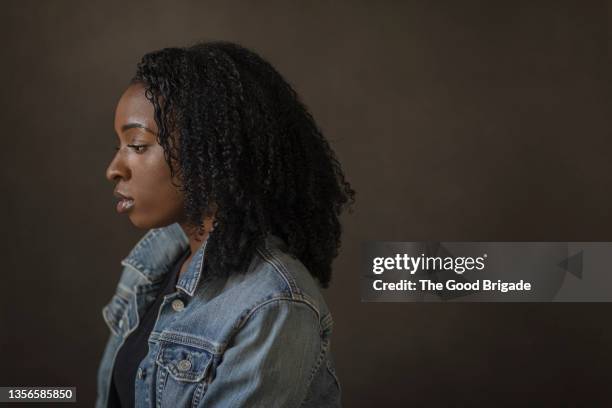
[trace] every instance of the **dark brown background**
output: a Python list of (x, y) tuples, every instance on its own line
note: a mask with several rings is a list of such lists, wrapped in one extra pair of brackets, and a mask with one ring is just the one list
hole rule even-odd
[(97, 365), (108, 333), (99, 309), (110, 299), (120, 273), (120, 261), (143, 233), (113, 211), (112, 185), (103, 178), (115, 145), (113, 110), (141, 55), (155, 49), (209, 39), (234, 40), (254, 49), (270, 60), (297, 89), (327, 135), (359, 195), (355, 213), (344, 217), (345, 233), (331, 288), (325, 294), (336, 321), (333, 348), (346, 407), (530, 405), (592, 406), (612, 402), (609, 387), (612, 357), (611, 304), (387, 304), (359, 303), (358, 266), (362, 240), (612, 241), (612, 142), (610, 138), (607, 26), (610, 16), (605, 3), (596, 1), (506, 2), (277, 1), (258, 6), (249, 2), (166, 2), (117, 3), (12, 1), (2, 3), (2, 142), (1, 148), (3, 233), (0, 385), (49, 385), (78, 386), (79, 406), (93, 406)]

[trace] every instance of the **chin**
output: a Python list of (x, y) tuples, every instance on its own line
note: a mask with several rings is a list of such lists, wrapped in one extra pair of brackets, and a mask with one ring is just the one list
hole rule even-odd
[(176, 221), (164, 219), (157, 219), (145, 218), (137, 216), (137, 214), (131, 213), (129, 216), (131, 222), (136, 228), (146, 230), (157, 228), (165, 227), (174, 223)]
[(150, 223), (146, 222), (134, 217), (130, 217), (130, 222), (131, 220), (132, 225), (139, 229), (149, 229), (153, 228)]

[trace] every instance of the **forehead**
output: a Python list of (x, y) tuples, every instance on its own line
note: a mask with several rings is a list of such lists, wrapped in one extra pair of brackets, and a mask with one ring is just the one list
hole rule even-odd
[(115, 113), (115, 129), (118, 134), (122, 133), (121, 129), (123, 125), (132, 124), (140, 124), (156, 132), (158, 132), (154, 118), (154, 108), (151, 102), (145, 97), (145, 87), (141, 84), (131, 84), (124, 92), (118, 101)]

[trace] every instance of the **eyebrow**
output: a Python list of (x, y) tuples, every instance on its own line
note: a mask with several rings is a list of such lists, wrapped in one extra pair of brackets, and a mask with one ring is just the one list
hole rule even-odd
[(137, 123), (130, 123), (126, 124), (121, 127), (121, 131), (124, 132), (127, 130), (134, 128), (139, 128), (143, 129), (148, 132), (154, 135), (156, 135), (156, 133), (152, 130), (141, 124)]

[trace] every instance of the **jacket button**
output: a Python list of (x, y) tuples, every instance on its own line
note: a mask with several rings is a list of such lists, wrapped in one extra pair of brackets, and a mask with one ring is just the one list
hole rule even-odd
[(191, 362), (188, 360), (182, 360), (178, 362), (177, 368), (181, 371), (186, 371), (190, 369), (191, 367)]
[(145, 371), (141, 368), (139, 368), (137, 372), (137, 375), (139, 379), (143, 379), (145, 376)]
[(175, 311), (179, 312), (183, 310), (184, 309), (184, 305), (183, 301), (179, 299), (176, 299), (172, 301), (172, 307)]

